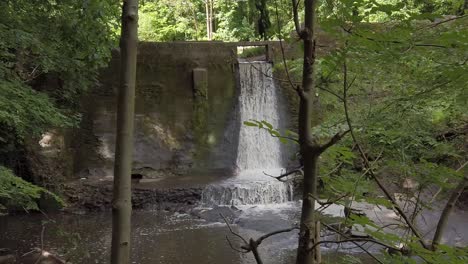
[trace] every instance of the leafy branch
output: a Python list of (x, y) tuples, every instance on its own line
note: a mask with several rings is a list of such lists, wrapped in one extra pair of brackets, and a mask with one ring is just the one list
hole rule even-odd
[(369, 174), (383, 192), (388, 200), (392, 203), (393, 207), (403, 219), (406, 224), (412, 232), (418, 239), (421, 244), (424, 248), (429, 248), (419, 231), (397, 202), (390, 192), (385, 186), (375, 173), (361, 145), (357, 139), (349, 113), (348, 98), (348, 90), (352, 87), (348, 82), (348, 71), (346, 61), (346, 57), (343, 63), (343, 101), (344, 111), (346, 119), (350, 132), (353, 141), (357, 148), (360, 155)]

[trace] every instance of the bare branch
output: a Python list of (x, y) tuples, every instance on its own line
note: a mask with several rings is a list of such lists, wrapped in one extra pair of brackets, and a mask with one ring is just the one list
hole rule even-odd
[(289, 79), (283, 79), (275, 77), (264, 72), (253, 64), (251, 64), (250, 67), (254, 68), (256, 70), (266, 77), (281, 82), (287, 83), (292, 82), (294, 84), (298, 85), (302, 82), (293, 81)]
[(330, 147), (334, 145), (342, 139), (346, 134), (350, 132), (349, 128), (348, 130), (345, 131), (340, 133), (335, 134), (328, 142), (321, 146), (319, 148), (320, 153), (324, 152), (326, 150)]
[[(381, 264), (385, 264), (383, 262), (371, 253), (361, 245), (355, 241), (349, 241), (354, 244), (358, 247), (375, 260), (379, 263)], [(331, 231), (332, 231), (340, 235), (346, 239), (350, 239), (351, 238), (342, 232), (336, 229), (329, 225), (323, 223), (324, 226)]]
[(229, 238), (227, 237), (229, 236), (225, 236), (226, 239), (228, 243), (232, 250), (236, 251), (240, 253), (247, 253), (250, 251), (243, 249), (241, 249), (241, 250), (234, 247), (231, 242)]
[(273, 176), (275, 175), (268, 174), (265, 172), (263, 172), (264, 174), (265, 175), (276, 179), (284, 182), (284, 180), (281, 180), (284, 178), (295, 173), (300, 172), (302, 173), (303, 167), (304, 166), (299, 166), (299, 167), (278, 176)]
[(387, 248), (398, 251), (400, 251), (400, 250), (394, 247), (392, 247), (376, 240), (371, 238), (347, 238), (349, 239), (339, 240), (323, 240), (316, 243), (309, 249), (312, 250), (321, 244), (326, 244), (331, 243), (338, 244), (350, 242), (369, 242), (380, 245)]
[(468, 185), (468, 176), (465, 176), (453, 191), (445, 206), (443, 211), (440, 217), (432, 243), (432, 250), (438, 249), (437, 248), (440, 243), (440, 239), (441, 241), (442, 234), (447, 224), (448, 218), (454, 207), (458, 199)]
[[(284, 48), (281, 33), (281, 22), (279, 17), (278, 6), (277, 1), (275, 0), (275, 12), (277, 21), (278, 35), (282, 57), (283, 64), (286, 74), (288, 80), (292, 88), (295, 89), (299, 96), (299, 97), (303, 98), (303, 93), (302, 89), (300, 85), (297, 85), (293, 82), (291, 77), (289, 71), (286, 60)], [(292, 1), (296, 1), (298, 0), (294, 0)]]
[[(433, 197), (430, 202), (431, 203), (433, 203), (438, 195), (439, 195), (442, 190), (442, 187), (440, 187), (437, 192), (433, 195)], [(459, 167), (456, 171), (457, 172), (464, 168), (468, 163), (468, 161), (467, 161)], [(446, 183), (448, 179), (447, 177), (443, 182), (444, 183)]]
[(247, 253), (252, 252), (257, 263), (258, 264), (263, 264), (263, 262), (258, 251), (258, 246), (266, 239), (277, 234), (289, 232), (295, 229), (298, 229), (298, 227), (293, 227), (285, 229), (274, 231), (266, 234), (262, 236), (257, 239), (250, 238), (248, 242), (239, 234), (234, 232), (226, 218), (225, 218), (223, 214), (219, 214), (224, 220), (229, 229), (230, 233), (241, 239), (244, 243), (240, 247), (240, 249), (235, 248), (232, 244), (228, 237), (226, 235), (226, 239), (233, 250), (241, 253)]
[(300, 25), (298, 11), (299, 1), (297, 0), (292, 0), (293, 12), (293, 17), (295, 28), (296, 31), (299, 37), (302, 38), (303, 32), (303, 30)]
[(226, 224), (231, 234), (232, 234), (239, 238), (246, 244), (248, 244), (247, 240), (243, 238), (240, 234), (234, 232), (229, 223), (224, 215), (220, 213), (221, 218), (222, 217)]
[(442, 45), (427, 43), (406, 43), (402, 41), (396, 40), (381, 40), (369, 37), (367, 37), (352, 31), (351, 29), (346, 29), (345, 27), (341, 27), (344, 31), (351, 35), (353, 35), (366, 39), (370, 41), (381, 43), (403, 44), (410, 44), (411, 46), (418, 47), (426, 47), (445, 48), (450, 48), (450, 46), (446, 46)]
[(450, 18), (434, 23), (429, 26), (424, 28), (419, 28), (422, 29), (428, 29), (433, 28), (445, 23), (455, 20), (463, 18), (468, 17), (468, 15), (461, 15), (463, 16), (458, 16)]
[(328, 201), (323, 202), (317, 197), (316, 197), (311, 194), (308, 195), (315, 199), (315, 201), (322, 207), (320, 207), (315, 210), (320, 211), (322, 211), (329, 207), (329, 206), (333, 204), (350, 195), (350, 193), (345, 193), (333, 199), (330, 198), (326, 200)]
[(264, 240), (270, 237), (278, 234), (290, 232), (294, 230), (299, 229), (297, 226), (293, 226), (293, 227), (285, 229), (283, 229), (271, 232), (260, 237), (256, 240), (257, 245), (260, 245), (263, 241)]

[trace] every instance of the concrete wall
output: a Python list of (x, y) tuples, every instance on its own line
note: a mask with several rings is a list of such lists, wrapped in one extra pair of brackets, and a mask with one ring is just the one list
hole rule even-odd
[[(238, 100), (237, 45), (267, 45), (268, 60), (276, 65), (275, 77), (284, 78), (281, 65), (282, 53), (278, 42), (243, 43), (203, 42), (172, 42), (170, 43), (140, 43), (138, 52), (134, 154), (133, 172), (142, 174), (146, 177), (159, 179), (174, 176), (178, 179), (188, 175), (192, 176), (203, 175), (218, 178), (224, 175), (231, 175), (235, 168), (240, 123), (237, 119), (236, 104)], [(60, 156), (66, 159), (67, 167), (73, 170), (61, 173), (73, 177), (101, 177), (112, 176), (114, 154), (117, 93), (119, 82), (119, 54), (116, 50), (108, 67), (102, 71), (97, 84), (82, 101), (82, 119), (80, 127), (66, 134)], [(282, 100), (286, 101), (281, 104), (290, 129), (295, 127), (296, 121), (297, 98), (289, 83), (280, 83), (283, 91)], [(287, 59), (301, 58), (302, 54), (300, 45), (284, 45)]]
[[(174, 42), (172, 43), (143, 43), (139, 44), (137, 71), (134, 170), (142, 173), (149, 177), (156, 177), (186, 174), (229, 174), (233, 167), (236, 155), (238, 125), (231, 121), (236, 117), (235, 104), (237, 99), (236, 78), (236, 53), (234, 47), (218, 42)], [(81, 129), (76, 132), (72, 147), (75, 151), (74, 160), (74, 172), (81, 176), (101, 176), (112, 175), (114, 152), (116, 112), (116, 102), (119, 78), (119, 55), (116, 51), (108, 68), (103, 71), (100, 78), (100, 83), (83, 101), (84, 114)]]

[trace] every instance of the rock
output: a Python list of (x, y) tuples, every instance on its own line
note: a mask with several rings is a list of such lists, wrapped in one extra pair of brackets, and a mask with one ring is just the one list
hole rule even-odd
[(38, 202), (39, 207), (42, 211), (47, 212), (51, 212), (60, 210), (62, 208), (62, 204), (59, 203), (50, 193), (46, 192), (42, 192)]
[(21, 264), (66, 264), (66, 262), (55, 255), (51, 253), (46, 251), (41, 251), (40, 249), (36, 249), (32, 251), (21, 256), (18, 262)]
[[(197, 206), (201, 199), (202, 187), (174, 188), (167, 189), (153, 188), (149, 188), (145, 185), (139, 184), (132, 187), (132, 205), (134, 209), (138, 209), (153, 208), (157, 210), (166, 210), (176, 212), (179, 210), (188, 211)], [(105, 182), (89, 182), (72, 183), (65, 186), (65, 190), (63, 193), (66, 195), (67, 211), (77, 211), (81, 210), (90, 211), (95, 211), (110, 210), (112, 201), (112, 184)]]
[(0, 256), (0, 264), (12, 264), (16, 263), (16, 259), (14, 255), (10, 254), (8, 255), (6, 255)]
[(239, 217), (240, 213), (240, 210), (234, 210), (229, 207), (221, 206), (217, 206), (215, 207), (207, 210), (201, 211), (195, 213), (196, 215), (197, 216), (209, 222), (220, 222), (224, 223), (223, 215), (229, 222), (229, 220), (231, 221)]
[(414, 190), (419, 187), (419, 183), (414, 180), (410, 178), (405, 178), (402, 183), (401, 185), (403, 189), (408, 190)]

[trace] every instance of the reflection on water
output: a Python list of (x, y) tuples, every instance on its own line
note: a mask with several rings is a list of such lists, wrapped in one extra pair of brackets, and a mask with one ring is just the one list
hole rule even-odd
[[(144, 212), (134, 212), (132, 236), (132, 262), (141, 264), (158, 263), (170, 264), (174, 263), (234, 263), (254, 263), (250, 255), (242, 255), (232, 250), (226, 241), (227, 228), (222, 224), (208, 224), (200, 220), (196, 220), (186, 215), (170, 215), (159, 212)], [(55, 215), (49, 216), (52, 221), (45, 225), (44, 248), (48, 250), (59, 252), (74, 263), (108, 263), (110, 258), (111, 226), (111, 213), (99, 213), (86, 215)], [(34, 247), (40, 247), (41, 221), (47, 221), (47, 218), (41, 215), (28, 215), (24, 216), (14, 216), (0, 218), (0, 248), (7, 248), (16, 249), (20, 252), (25, 252)], [(269, 263), (287, 263), (293, 252), (280, 250), (276, 252), (263, 252)]]
[[(179, 264), (183, 263), (192, 264), (251, 264), (255, 263), (251, 254), (241, 254), (231, 249), (226, 240), (229, 231), (224, 223), (210, 223), (190, 215), (150, 211), (134, 211), (132, 222), (132, 263), (145, 264)], [(94, 213), (83, 215), (69, 215), (61, 214), (45, 216), (39, 214), (29, 215), (0, 217), (0, 248), (16, 249), (20, 253), (24, 253), (34, 247), (40, 247), (41, 222), (47, 222), (44, 234), (44, 250), (56, 252), (73, 263), (109, 263), (111, 238), (111, 213)], [(252, 237), (256, 238), (266, 233), (291, 226), (297, 219), (297, 206), (274, 205), (276, 206), (254, 206), (244, 210), (240, 216), (232, 226), (234, 230), (247, 238)], [(264, 241), (260, 247), (260, 251), (265, 263), (274, 264), (295, 263), (295, 248), (297, 244), (297, 232), (290, 232), (273, 237)], [(327, 263), (338, 263), (337, 259), (344, 255), (333, 250), (324, 251), (323, 260)], [(239, 241), (229, 236), (235, 247), (239, 245)]]

